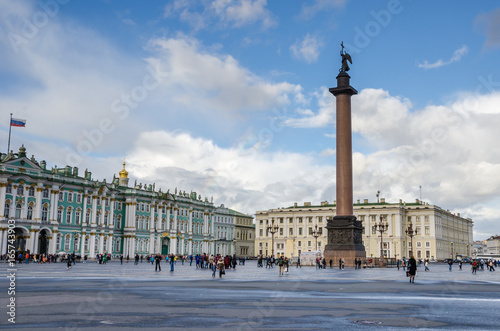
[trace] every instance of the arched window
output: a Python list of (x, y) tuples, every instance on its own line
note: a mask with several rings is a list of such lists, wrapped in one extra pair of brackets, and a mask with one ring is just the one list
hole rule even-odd
[(90, 222), (90, 209), (87, 209), (85, 217), (85, 221), (88, 225)]
[(78, 225), (80, 224), (81, 211), (79, 210), (77, 210), (75, 214), (75, 224)]
[(139, 216), (136, 216), (136, 230), (139, 230), (139, 224), (140, 226), (139, 220)]
[(108, 222), (108, 215), (107, 211), (104, 215), (104, 225), (107, 226)]
[(59, 201), (63, 201), (64, 197), (64, 193), (63, 192), (59, 192), (59, 196), (58, 197)]
[(58, 208), (57, 215), (57, 222), (60, 223), (61, 223), (62, 219), (62, 211), (63, 211), (61, 207), (59, 210)]
[(117, 238), (116, 243), (116, 252), (120, 252), (121, 250), (121, 238)]
[(30, 186), (28, 191), (28, 195), (32, 197), (35, 195), (35, 188), (32, 186)]
[(5, 218), (9, 218), (10, 208), (10, 203), (6, 202), (5, 201), (4, 210), (4, 214)]
[(87, 253), (89, 250), (89, 236), (87, 235), (85, 236), (84, 245), (84, 249)]
[(103, 251), (105, 252), (107, 251), (106, 247), (107, 249), (107, 238), (105, 235), (103, 238)]
[(23, 187), (20, 183), (20, 185), (18, 185), (17, 190), (17, 195), (20, 196), (24, 194), (24, 185)]
[(75, 246), (74, 245), (74, 250), (75, 252), (79, 252), (80, 250), (80, 236), (78, 235), (75, 236), (74, 244)]
[(99, 236), (97, 235), (96, 234), (95, 239), (94, 252), (95, 254), (99, 253)]
[(15, 218), (19, 219), (21, 216), (21, 208), (22, 210), (21, 204), (17, 204), (16, 207), (15, 214)]
[(9, 183), (6, 187), (6, 193), (12, 193), (12, 185)]
[(70, 192), (68, 194), (68, 202), (72, 202), (73, 200), (73, 194), (74, 193)]
[(42, 211), (41, 220), (43, 221), (47, 221), (48, 215), (48, 209), (47, 205), (45, 205), (42, 207)]
[(45, 188), (42, 193), (43, 194), (43, 198), (48, 198), (49, 196), (49, 190), (46, 188)]
[(72, 212), (71, 208), (68, 208), (66, 214), (66, 224), (70, 224), (71, 222), (71, 216)]
[(64, 247), (64, 251), (68, 251), (69, 252), (70, 250), (71, 238), (70, 234), (67, 234), (65, 237)]
[(27, 218), (28, 220), (32, 220), (33, 209), (32, 205), (29, 205), (27, 209)]
[(61, 249), (61, 235), (59, 234), (57, 235), (56, 244), (56, 251), (62, 250)]
[(148, 230), (149, 228), (149, 217), (146, 218), (146, 223), (145, 230)]

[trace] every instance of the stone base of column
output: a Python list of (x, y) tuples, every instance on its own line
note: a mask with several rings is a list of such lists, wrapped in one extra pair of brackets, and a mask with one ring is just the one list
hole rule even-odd
[(339, 263), (339, 259), (344, 259), (344, 267), (354, 267), (354, 259), (361, 259), (363, 264), (366, 258), (366, 253), (364, 245), (362, 243), (362, 236), (363, 228), (360, 221), (357, 221), (355, 216), (336, 216), (327, 220), (328, 243), (325, 247), (324, 255), (327, 265), (331, 259), (334, 266), (338, 267)]

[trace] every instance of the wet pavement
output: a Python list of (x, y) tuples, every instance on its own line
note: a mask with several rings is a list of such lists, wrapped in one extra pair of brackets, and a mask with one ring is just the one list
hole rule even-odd
[(114, 328), (174, 328), (277, 329), (319, 329), (346, 328), (350, 330), (419, 328), (428, 329), (500, 329), (500, 276), (498, 272), (480, 271), (474, 276), (465, 264), (461, 272), (456, 265), (450, 273), (446, 264), (431, 264), (429, 273), (419, 268), (415, 284), (410, 284), (402, 269), (331, 269), (319, 270), (312, 267), (290, 268), (288, 273), (280, 277), (277, 269), (258, 268), (255, 261), (248, 261), (245, 266), (239, 264), (235, 270), (228, 270), (223, 278), (213, 278), (210, 270), (196, 269), (194, 264), (177, 262), (174, 273), (163, 262), (161, 272), (155, 272), (152, 264), (144, 262), (134, 266), (132, 262), (121, 264), (116, 260), (100, 266), (94, 262), (78, 263), (68, 271), (63, 263), (18, 265), (16, 273), (16, 324), (8, 322), (7, 310), (9, 281), (6, 267), (2, 268), (0, 282), (2, 307), (0, 328), (39, 329), (64, 329), (73, 330), (89, 328), (105, 329)]

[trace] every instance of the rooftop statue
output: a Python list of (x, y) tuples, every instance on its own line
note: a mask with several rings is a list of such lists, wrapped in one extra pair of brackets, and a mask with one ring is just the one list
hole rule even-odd
[(342, 41), (341, 45), (342, 49), (340, 52), (340, 54), (342, 58), (342, 66), (339, 71), (340, 72), (346, 72), (350, 70), (348, 63), (349, 61), (352, 65), (352, 59), (350, 55), (346, 52), (344, 50), (344, 46)]

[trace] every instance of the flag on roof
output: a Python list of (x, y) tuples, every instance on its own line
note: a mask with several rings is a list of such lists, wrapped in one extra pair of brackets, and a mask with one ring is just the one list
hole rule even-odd
[(27, 120), (21, 119), (11, 118), (10, 126), (21, 127), (25, 127), (26, 121)]

